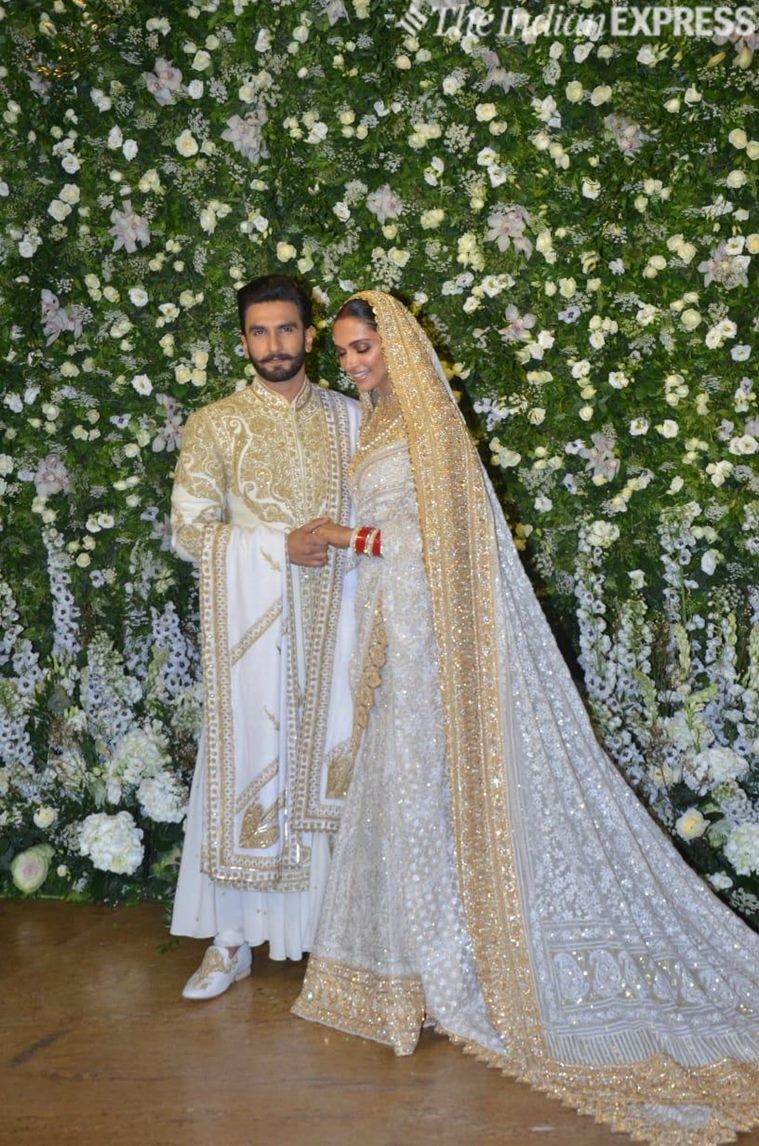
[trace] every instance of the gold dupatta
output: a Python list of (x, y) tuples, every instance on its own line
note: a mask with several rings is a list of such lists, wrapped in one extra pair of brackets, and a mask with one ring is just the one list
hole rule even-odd
[(718, 1142), (732, 1140), (732, 1131), (753, 1125), (752, 1067), (726, 1058), (709, 1066), (687, 1069), (664, 1053), (639, 1061), (596, 1065), (558, 1060), (548, 1047), (530, 951), (532, 943), (519, 873), (512, 810), (515, 794), (509, 793), (504, 765), (505, 725), (499, 682), (508, 670), (498, 646), (499, 611), (503, 610), (496, 525), (481, 462), (455, 400), (435, 368), (432, 348), (420, 325), (402, 303), (386, 293), (372, 290), (355, 293), (373, 308), (394, 392), (401, 410), (413, 474), (436, 637), (444, 714), (457, 876), (479, 982), (492, 1025), (504, 1041), (503, 1055), (470, 1042), (467, 1051), (602, 1121), (638, 1137), (654, 1136), (644, 1118), (638, 1121), (635, 1112), (639, 1103), (705, 1103), (719, 1093), (723, 1109), (693, 1136), (677, 1126), (657, 1132), (656, 1142)]

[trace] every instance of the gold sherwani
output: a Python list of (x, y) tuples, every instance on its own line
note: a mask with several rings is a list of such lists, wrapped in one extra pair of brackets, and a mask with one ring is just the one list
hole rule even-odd
[(310, 833), (337, 829), (347, 780), (344, 764), (352, 720), (346, 666), (353, 642), (352, 583), (346, 552), (331, 549), (326, 568), (307, 569), (289, 564), (285, 540), (289, 531), (322, 514), (349, 525), (352, 511), (344, 478), (358, 432), (359, 404), (307, 382), (291, 403), (255, 378), (249, 386), (188, 416), (172, 494), (172, 543), (177, 554), (199, 564), (204, 697), (205, 825), (200, 867), (215, 881), (231, 886), (283, 890), (303, 889), (309, 883)]

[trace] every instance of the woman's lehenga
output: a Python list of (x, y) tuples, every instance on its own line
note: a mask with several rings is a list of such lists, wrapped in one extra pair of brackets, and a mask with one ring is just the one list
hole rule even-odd
[[(596, 741), (585, 709), (528, 580), (485, 472), (479, 509), (476, 503), (478, 461), (463, 465), (460, 455), (447, 475), (453, 506), (444, 506), (433, 475), (437, 448), (455, 454), (461, 434), (438, 404), (454, 405), (442, 382), (428, 375), (428, 350), (411, 315), (389, 296), (365, 291), (378, 317), (395, 393), (372, 413), (352, 469), (358, 520), (382, 527), (382, 559), (360, 558), (358, 596), (360, 653), (354, 667), (354, 766), (320, 921), (295, 1014), (387, 1044), (399, 1055), (413, 1052), (425, 1016), (467, 1051), (637, 1139), (662, 1144), (726, 1143), (756, 1122), (759, 989), (756, 935), (702, 883), (646, 811)], [(467, 602), (439, 556), (452, 539), (431, 533), (455, 506), (458, 488), (473, 506), (471, 521), (457, 520), (479, 562), (469, 567), (473, 581), (488, 564), (498, 592), (478, 586), (478, 603)], [(420, 371), (432, 396), (420, 447), (402, 400), (404, 378), (417, 381), (416, 403), (425, 403)], [(485, 502), (491, 547), (477, 550), (471, 537), (484, 521)], [(406, 344), (404, 361), (387, 350)]]

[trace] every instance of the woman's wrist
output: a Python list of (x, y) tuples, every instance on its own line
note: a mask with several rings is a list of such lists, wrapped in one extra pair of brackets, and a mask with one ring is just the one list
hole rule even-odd
[(381, 532), (378, 527), (366, 526), (355, 527), (351, 534), (350, 546), (353, 551), (360, 555), (370, 555), (376, 557), (381, 556)]

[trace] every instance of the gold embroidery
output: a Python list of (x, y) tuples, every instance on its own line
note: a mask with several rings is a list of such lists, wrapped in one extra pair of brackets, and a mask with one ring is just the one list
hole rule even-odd
[(282, 610), (281, 600), (276, 600), (269, 608), (248, 630), (232, 649), (231, 656), (232, 665), (236, 664), (245, 654), (265, 633), (281, 614)]
[(266, 811), (260, 802), (256, 802), (247, 809), (243, 817), (240, 833), (240, 845), (245, 848), (254, 849), (265, 849), (274, 845), (279, 838), (278, 813), (281, 806), (281, 800), (276, 800)]
[(263, 558), (276, 573), (281, 571), (281, 563), (263, 549), (262, 548), (261, 553)]
[(326, 799), (342, 799), (346, 795), (352, 771), (353, 757), (351, 750), (351, 738), (337, 745), (330, 752), (327, 759)]
[(424, 1015), (424, 994), (421, 981), (418, 977), (389, 976), (351, 967), (312, 953), (309, 959), (302, 990), (291, 1011), (298, 1016), (323, 1023), (346, 1032), (374, 1040), (392, 1047), (398, 1055), (410, 1054), (415, 1049)]
[(211, 945), (206, 950), (202, 961), (199, 967), (189, 980), (187, 986), (204, 989), (208, 984), (212, 975), (216, 972), (226, 974), (229, 969), (228, 960), (224, 953), (215, 945)]
[(374, 699), (375, 692), (381, 681), (381, 670), (387, 660), (387, 639), (381, 609), (381, 603), (378, 598), (372, 620), (364, 657), (353, 699), (353, 724), (350, 738), (333, 748), (328, 757), (328, 774), (326, 792), (326, 799), (339, 799), (344, 797), (348, 789), (356, 756)]

